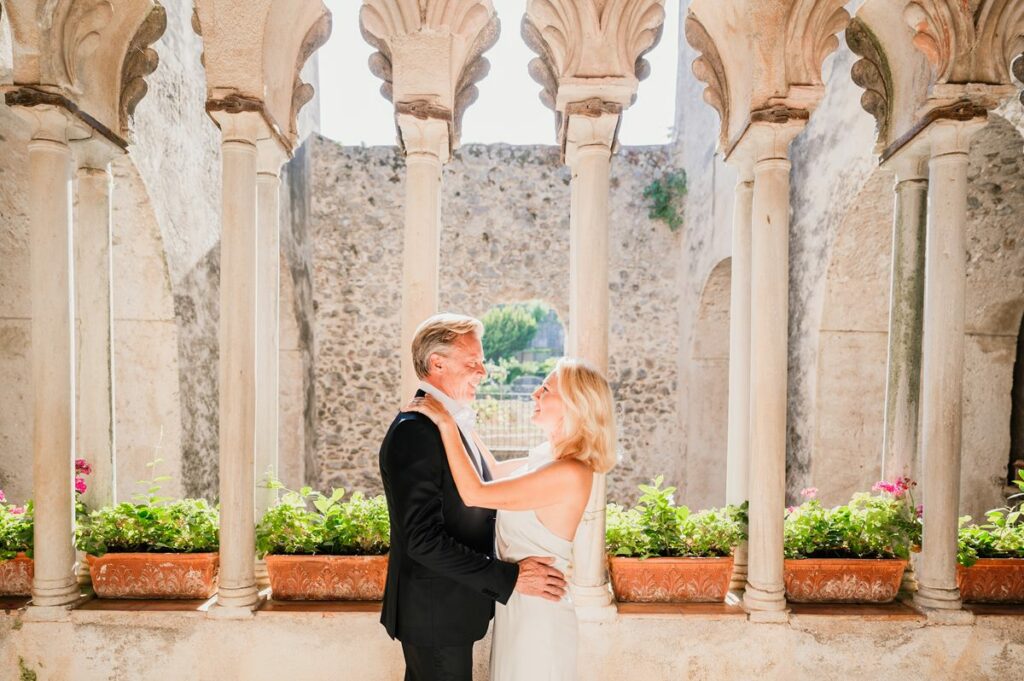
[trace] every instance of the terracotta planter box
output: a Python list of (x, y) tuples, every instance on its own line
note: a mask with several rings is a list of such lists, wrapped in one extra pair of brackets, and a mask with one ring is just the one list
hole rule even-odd
[(720, 602), (725, 600), (733, 570), (733, 558), (648, 558), (644, 559), (609, 556), (609, 569), (615, 598), (621, 602)]
[(799, 603), (827, 602), (832, 603), (887, 603), (893, 601), (898, 593), (906, 563), (903, 559), (785, 559), (784, 564), (784, 580), (787, 600)]
[(92, 585), (98, 597), (105, 598), (186, 599), (206, 599), (212, 597), (217, 590), (219, 567), (219, 553), (108, 553), (100, 557), (87, 555)]
[(23, 552), (19, 552), (15, 557), (4, 561), (0, 561), (0, 596), (30, 596), (34, 572), (34, 561), (26, 556)]
[(342, 600), (377, 601), (382, 599), (386, 582), (388, 555), (337, 556), (333, 555), (284, 555), (268, 554), (265, 559), (273, 599), (279, 600)]
[(1024, 603), (1024, 559), (1014, 558), (981, 558), (970, 568), (957, 565), (957, 581), (962, 600), (966, 602), (997, 603)]

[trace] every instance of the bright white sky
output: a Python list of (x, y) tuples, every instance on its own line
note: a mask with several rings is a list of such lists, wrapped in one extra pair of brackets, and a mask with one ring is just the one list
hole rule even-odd
[[(477, 86), (480, 92), (478, 100), (468, 108), (463, 120), (462, 143), (555, 144), (554, 114), (539, 101), (540, 86), (531, 79), (526, 66), (535, 55), (522, 41), (519, 27), (526, 0), (492, 0), (502, 24), (499, 40), (485, 55), (491, 64), (490, 72)], [(358, 25), (358, 10), (362, 3), (355, 0), (325, 0), (333, 15), (333, 31), (330, 40), (318, 51), (322, 134), (348, 145), (389, 145), (395, 143), (395, 130), (391, 105), (379, 93), (380, 81), (370, 73), (366, 62), (373, 50), (362, 38)], [(646, 57), (652, 67), (650, 76), (641, 82), (636, 103), (626, 111), (620, 130), (619, 142), (626, 145), (662, 144), (669, 141), (674, 118), (679, 0), (667, 0), (665, 26), (660, 42)]]

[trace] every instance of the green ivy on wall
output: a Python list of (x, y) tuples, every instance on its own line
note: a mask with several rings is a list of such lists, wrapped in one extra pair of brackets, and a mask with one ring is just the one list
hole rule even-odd
[(681, 169), (668, 171), (660, 178), (655, 180), (644, 189), (643, 197), (650, 200), (649, 218), (665, 222), (672, 232), (677, 231), (682, 224), (682, 198), (686, 195), (687, 183), (685, 171)]

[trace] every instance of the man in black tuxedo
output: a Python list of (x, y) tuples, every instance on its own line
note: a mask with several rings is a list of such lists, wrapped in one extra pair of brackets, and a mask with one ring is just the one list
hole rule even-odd
[[(401, 640), (406, 663), (406, 681), (472, 680), (472, 643), (484, 637), (494, 612), (494, 600), (505, 604), (513, 591), (558, 601), (565, 591), (564, 575), (550, 565), (551, 558), (530, 557), (517, 564), (499, 561), (494, 554), (494, 510), (465, 506), (456, 490), (438, 429), (427, 416), (414, 412), (400, 412), (392, 423), (380, 449), (379, 464), (391, 522), (391, 545), (381, 621), (390, 636)], [(481, 341), (483, 326), (477, 319), (443, 313), (426, 320), (416, 332), (412, 346), (413, 362), (422, 387), (417, 396), (432, 393), (451, 411), (462, 432), (464, 443), (484, 481), (491, 479), (490, 471), (472, 440), (470, 404), (485, 373)]]

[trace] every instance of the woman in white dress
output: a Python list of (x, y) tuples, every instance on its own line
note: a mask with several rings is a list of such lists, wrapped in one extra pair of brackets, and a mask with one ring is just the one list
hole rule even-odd
[[(594, 473), (606, 473), (614, 464), (614, 421), (611, 389), (602, 374), (583, 360), (563, 359), (532, 395), (535, 403), (532, 420), (547, 433), (547, 442), (531, 451), (527, 458), (498, 462), (478, 438), (474, 438), (492, 473), (493, 481), (483, 482), (470, 458), (453, 417), (432, 396), (414, 399), (407, 409), (428, 415), (439, 427), (454, 480), (464, 502), (470, 506), (497, 509), (496, 538), (498, 558), (514, 563), (529, 556), (551, 556), (556, 567), (568, 576), (571, 572), (572, 542), (588, 501)], [(572, 681), (576, 680), (577, 625), (574, 607), (568, 593), (559, 602), (514, 593), (505, 606), (497, 604), (492, 639), (490, 680), (495, 681)]]

